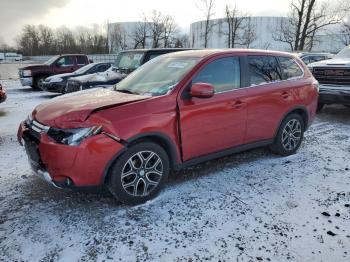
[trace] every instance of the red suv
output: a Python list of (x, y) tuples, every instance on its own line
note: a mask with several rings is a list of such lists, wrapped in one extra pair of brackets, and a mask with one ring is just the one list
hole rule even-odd
[(154, 197), (163, 186), (171, 168), (175, 170), (215, 158), (256, 147), (269, 146), (273, 152), (286, 156), (295, 153), (302, 141), (304, 132), (315, 117), (318, 97), (318, 84), (304, 64), (297, 58), (287, 53), (264, 51), (242, 50), (199, 50), (171, 53), (154, 59), (142, 66), (114, 87), (114, 90), (100, 89), (93, 89), (52, 99), (36, 107), (27, 120), (20, 124), (18, 135), (19, 142), (23, 141), (33, 169), (49, 182), (58, 187), (107, 186), (114, 196), (125, 203), (133, 204), (141, 203)]

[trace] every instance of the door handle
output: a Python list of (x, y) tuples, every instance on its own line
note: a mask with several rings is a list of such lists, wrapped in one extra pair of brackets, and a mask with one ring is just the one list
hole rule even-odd
[(283, 99), (288, 99), (290, 97), (290, 93), (286, 91), (284, 93), (283, 91), (281, 95)]
[(246, 104), (239, 100), (234, 102), (231, 104), (231, 105), (233, 109), (239, 109), (241, 108)]

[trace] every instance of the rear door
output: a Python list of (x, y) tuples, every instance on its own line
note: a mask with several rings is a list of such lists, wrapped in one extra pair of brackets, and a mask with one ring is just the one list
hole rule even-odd
[[(282, 118), (287, 111), (296, 104), (298, 93), (297, 89), (300, 87), (300, 82), (294, 79), (299, 77), (303, 76), (303, 72), (292, 58), (284, 57), (279, 58), (272, 56), (260, 55), (262, 56), (248, 56), (247, 60), (249, 73), (250, 85), (247, 89), (247, 94), (249, 98), (247, 100), (247, 127), (245, 143), (249, 143), (254, 142), (271, 139), (273, 138)], [(287, 68), (290, 68), (295, 73), (288, 72)], [(286, 68), (283, 72), (281, 67)], [(293, 79), (295, 80), (291, 81), (287, 79)]]
[(192, 79), (192, 84), (199, 82), (212, 84), (215, 89), (215, 93), (213, 97), (209, 98), (194, 98), (188, 97), (185, 92), (183, 96), (178, 98), (178, 102), (180, 113), (180, 122), (183, 158), (184, 161), (200, 156), (209, 154), (242, 144), (246, 127), (246, 113), (245, 90), (240, 88), (241, 84), (240, 61), (239, 57), (224, 57), (210, 62), (201, 69)]

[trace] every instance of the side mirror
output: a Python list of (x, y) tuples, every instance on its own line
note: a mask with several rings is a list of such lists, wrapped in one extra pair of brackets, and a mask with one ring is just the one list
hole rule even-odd
[(191, 97), (204, 98), (209, 98), (213, 96), (214, 94), (214, 86), (210, 84), (206, 83), (197, 83), (193, 84), (190, 90), (190, 95)]

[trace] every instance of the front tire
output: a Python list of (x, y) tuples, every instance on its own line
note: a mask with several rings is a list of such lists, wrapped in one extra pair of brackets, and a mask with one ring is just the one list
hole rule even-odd
[(274, 143), (270, 147), (271, 151), (277, 154), (284, 156), (292, 155), (297, 151), (300, 146), (303, 139), (304, 132), (305, 128), (305, 125), (302, 117), (298, 114), (293, 113), (287, 116), (282, 122), (280, 126), (276, 137)]
[(111, 168), (107, 185), (109, 190), (117, 199), (126, 204), (131, 205), (141, 204), (155, 197), (163, 187), (168, 178), (169, 170), (169, 159), (165, 150), (157, 144), (150, 142), (143, 142), (132, 146), (123, 154), (116, 161)]
[(39, 76), (35, 77), (35, 78), (33, 86), (33, 89), (38, 90), (43, 90), (43, 83), (46, 77), (47, 76)]

